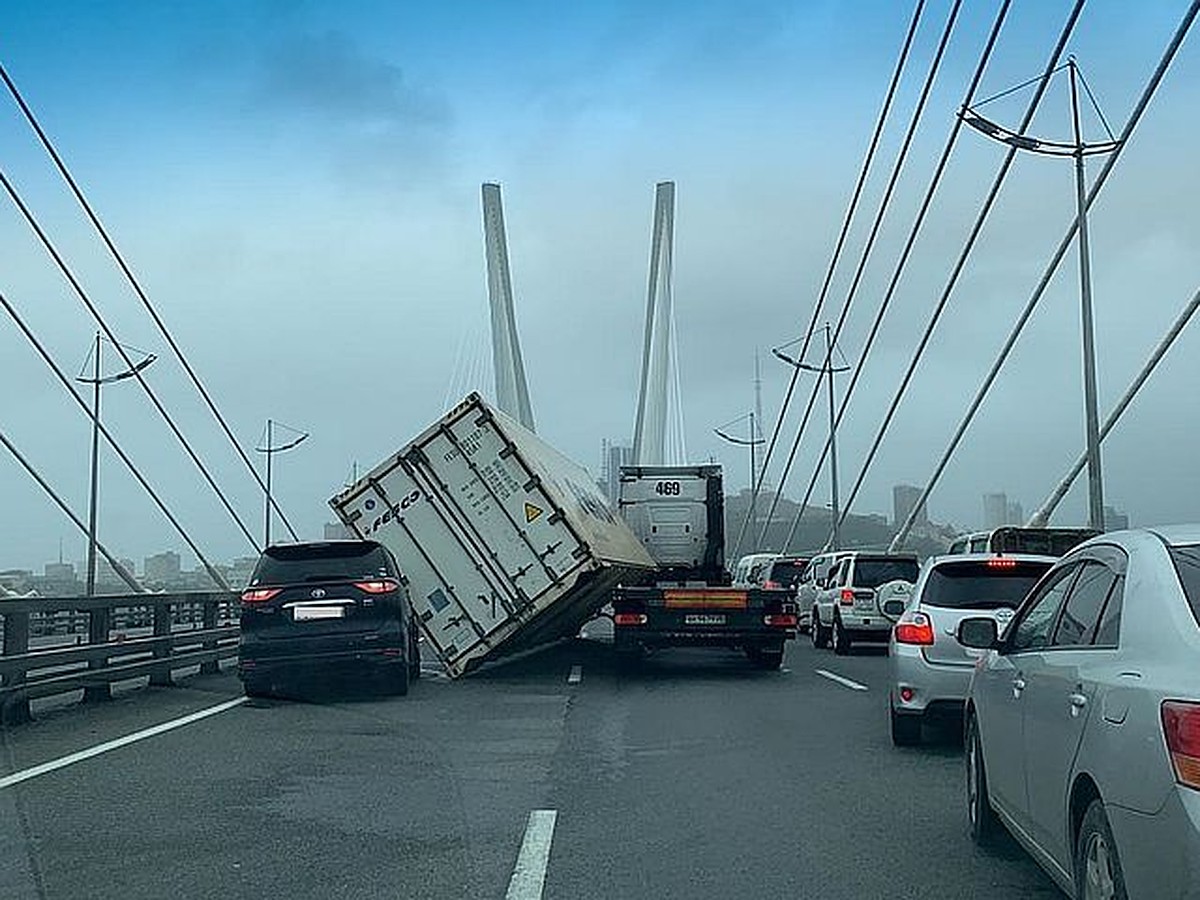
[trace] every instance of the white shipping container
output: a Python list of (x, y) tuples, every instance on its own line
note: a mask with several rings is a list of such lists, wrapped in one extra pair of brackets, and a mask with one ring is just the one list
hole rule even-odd
[(448, 414), (329, 502), (339, 517), (358, 537), (377, 539), (392, 551), (406, 580), (416, 615), (429, 643), (455, 678), (485, 661), (571, 635), (606, 602), (617, 583), (638, 583), (655, 565), (643, 545), (611, 507), (588, 472), (473, 393)]

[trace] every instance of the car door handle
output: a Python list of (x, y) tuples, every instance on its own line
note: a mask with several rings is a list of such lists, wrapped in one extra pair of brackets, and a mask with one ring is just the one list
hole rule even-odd
[(1072, 717), (1078, 716), (1080, 712), (1087, 704), (1087, 697), (1081, 693), (1077, 692), (1073, 692), (1069, 696)]

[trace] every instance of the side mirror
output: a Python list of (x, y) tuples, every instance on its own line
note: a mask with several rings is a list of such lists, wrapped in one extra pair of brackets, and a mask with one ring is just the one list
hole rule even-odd
[(964, 619), (958, 624), (955, 635), (958, 642), (965, 648), (985, 650), (995, 649), (999, 643), (997, 622), (989, 617), (972, 617)]

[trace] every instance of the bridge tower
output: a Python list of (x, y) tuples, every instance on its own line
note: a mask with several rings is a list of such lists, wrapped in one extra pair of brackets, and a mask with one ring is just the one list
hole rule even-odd
[(675, 186), (674, 182), (660, 182), (656, 186), (641, 374), (633, 442), (633, 463), (637, 465), (682, 464), (686, 460), (679, 382), (672, 289)]
[(513, 295), (500, 188), (500, 184), (484, 183), (482, 187), (482, 202), (492, 342), (492, 352), (497, 406), (529, 430), (535, 430), (534, 421), (515, 319)]

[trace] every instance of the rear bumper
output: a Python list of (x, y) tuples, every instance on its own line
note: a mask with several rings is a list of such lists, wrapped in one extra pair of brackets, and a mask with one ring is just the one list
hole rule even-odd
[(796, 638), (796, 630), (787, 628), (757, 629), (739, 629), (719, 630), (657, 629), (650, 625), (627, 627), (617, 627), (614, 631), (614, 645), (619, 649), (639, 647), (686, 646), (718, 646), (736, 648), (752, 647), (765, 648), (782, 646), (785, 641)]
[(284, 677), (324, 674), (333, 674), (344, 671), (383, 670), (406, 664), (403, 648), (390, 648), (378, 647), (367, 650), (355, 649), (268, 655), (264, 656), (239, 652), (237, 671), (240, 680), (269, 680)]
[[(921, 714), (928, 708), (931, 713), (956, 710), (960, 716), (968, 693), (973, 666), (959, 666), (932, 664), (927, 661), (919, 646), (899, 644), (892, 641), (889, 654), (891, 674), (890, 690), (894, 709), (900, 713)], [(911, 699), (905, 701), (900, 693), (905, 687), (912, 692)]]

